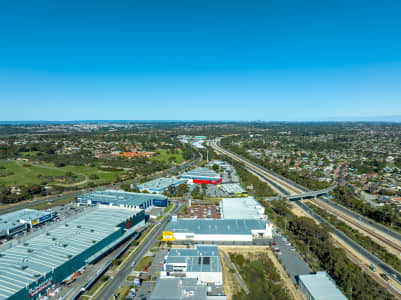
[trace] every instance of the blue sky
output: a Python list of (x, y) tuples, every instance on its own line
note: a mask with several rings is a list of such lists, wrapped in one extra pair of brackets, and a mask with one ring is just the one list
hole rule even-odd
[(22, 1), (0, 1), (0, 120), (87, 120), (92, 119), (173, 120), (323, 120), (327, 119), (401, 115), (401, 1), (291, 1), (287, 0), (275, 1), (133, 1)]

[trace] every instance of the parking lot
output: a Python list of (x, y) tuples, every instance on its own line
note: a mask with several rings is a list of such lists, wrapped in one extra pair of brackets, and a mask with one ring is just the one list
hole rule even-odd
[(193, 205), (190, 207), (186, 208), (186, 212), (182, 214), (179, 215), (180, 218), (191, 218), (204, 219), (208, 218), (215, 219), (219, 219), (221, 218), (220, 207), (217, 205), (212, 204), (208, 205), (202, 205), (204, 204), (200, 205)]
[(156, 253), (154, 257), (153, 261), (148, 273), (145, 273), (144, 277), (151, 279), (149, 280), (143, 281), (141, 286), (140, 287), (137, 291), (135, 297), (133, 297), (133, 299), (138, 300), (147, 299), (151, 293), (156, 282), (157, 278), (159, 278), (162, 267), (163, 261), (164, 263), (164, 258), (167, 254), (167, 250), (162, 249), (157, 252)]
[(275, 235), (273, 238), (273, 250), (276, 255), (293, 281), (296, 283), (296, 275), (304, 274), (308, 274), (312, 272), (310, 268), (301, 257), (297, 252), (295, 248), (285, 239), (284, 239), (279, 235)]

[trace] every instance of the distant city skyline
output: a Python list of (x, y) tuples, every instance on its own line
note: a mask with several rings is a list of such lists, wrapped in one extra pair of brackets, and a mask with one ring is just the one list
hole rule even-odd
[(0, 4), (0, 121), (28, 121), (115, 120), (302, 121), (401, 121), (401, 20), (398, 15), (401, 8), (400, 1), (349, 1), (341, 0), (332, 2), (312, 1), (205, 1), (197, 3), (188, 1), (60, 1), (23, 2), (5, 1)]

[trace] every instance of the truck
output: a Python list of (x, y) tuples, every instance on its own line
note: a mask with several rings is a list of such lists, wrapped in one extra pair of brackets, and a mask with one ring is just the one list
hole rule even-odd
[(370, 264), (369, 269), (370, 267), (371, 271), (376, 272), (376, 269), (374, 265), (372, 264)]

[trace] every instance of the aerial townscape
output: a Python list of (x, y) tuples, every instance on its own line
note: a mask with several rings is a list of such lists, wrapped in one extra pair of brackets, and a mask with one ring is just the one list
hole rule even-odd
[[(8, 124), (0, 127), (1, 141), (0, 148), (1, 194), (0, 299), (178, 299), (374, 299), (399, 299), (401, 290), (401, 220), (400, 209), (401, 187), (399, 177), (401, 173), (401, 125), (396, 123), (299, 123), (131, 122), (126, 124), (99, 122), (95, 127), (83, 124)], [(152, 155), (119, 155), (122, 153), (152, 153)]]
[(265, 0), (233, 1), (132, 0), (38, 1), (0, 1), (0, 300), (401, 300), (401, 2), (396, 0), (368, 1)]

